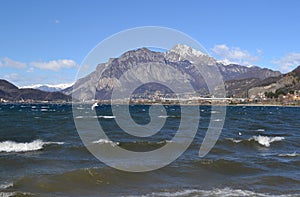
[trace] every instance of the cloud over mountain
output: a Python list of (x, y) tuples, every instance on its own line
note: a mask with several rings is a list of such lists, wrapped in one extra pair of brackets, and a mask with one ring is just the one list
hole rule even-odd
[(77, 68), (78, 66), (78, 65), (74, 60), (66, 59), (61, 59), (57, 60), (54, 60), (46, 62), (34, 62), (30, 63), (31, 66), (36, 67), (42, 69), (56, 71), (58, 71), (65, 68)]
[(259, 60), (259, 54), (263, 52), (260, 50), (257, 51), (258, 54), (257, 55), (253, 55), (248, 52), (248, 51), (240, 49), (239, 47), (228, 47), (227, 45), (223, 44), (221, 45), (216, 45), (210, 50), (212, 51), (214, 55), (218, 56), (221, 60), (219, 61), (225, 64), (239, 64), (247, 66), (252, 65), (253, 65), (253, 63)]

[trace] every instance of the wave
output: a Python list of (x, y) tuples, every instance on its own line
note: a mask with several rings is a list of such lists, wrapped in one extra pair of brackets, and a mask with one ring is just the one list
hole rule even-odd
[(157, 117), (162, 118), (176, 118), (178, 116), (171, 116), (165, 115), (161, 115)]
[(0, 184), (0, 189), (7, 189), (13, 187), (13, 183), (2, 183), (4, 184)]
[(104, 116), (100, 115), (102, 116), (94, 116), (94, 118), (98, 118), (109, 119), (114, 119), (116, 117), (114, 116)]
[(295, 152), (293, 153), (280, 154), (277, 156), (282, 157), (295, 157), (300, 156), (300, 154)]
[(281, 141), (285, 139), (286, 138), (278, 136), (272, 137), (264, 136), (258, 135), (260, 136), (254, 136), (250, 138), (245, 140), (243, 139), (226, 138), (226, 140), (229, 140), (235, 143), (247, 142), (254, 141), (266, 147), (270, 147), (271, 143)]
[(17, 195), (17, 193), (15, 192), (0, 192), (0, 196), (3, 197), (12, 197)]
[(223, 120), (221, 119), (215, 119), (212, 121), (217, 122), (219, 122)]
[(81, 119), (88, 118), (86, 119), (90, 118), (99, 119), (97, 118), (109, 119), (113, 119), (116, 117), (114, 116), (101, 115), (99, 116), (78, 116), (74, 118), (79, 119)]
[(243, 141), (244, 140), (240, 140), (232, 138), (227, 138), (225, 139), (231, 141), (235, 143), (239, 143)]
[(164, 140), (156, 142), (146, 141), (141, 141), (123, 142), (115, 142), (105, 139), (101, 139), (91, 142), (94, 144), (109, 144), (113, 146), (130, 147), (134, 147), (138, 148), (140, 146), (158, 146), (165, 145), (167, 143), (173, 143), (173, 141), (169, 140)]
[(238, 197), (247, 196), (267, 197), (285, 197), (285, 196), (289, 197), (296, 196), (300, 196), (299, 194), (294, 194), (276, 195), (264, 193), (260, 193), (248, 190), (237, 189), (233, 189), (226, 187), (227, 188), (218, 189), (220, 188), (210, 190), (192, 189), (187, 189), (178, 191), (174, 191), (154, 192), (150, 194), (141, 195), (144, 197), (156, 196), (163, 197), (172, 197), (191, 196), (215, 196), (219, 197), (228, 196), (240, 196)]
[(113, 146), (118, 146), (119, 144), (119, 142), (115, 142), (108, 140), (104, 139), (100, 139), (96, 141), (93, 141), (93, 144), (109, 144)]
[(202, 168), (210, 171), (211, 170), (222, 174), (233, 175), (247, 174), (251, 174), (263, 171), (262, 169), (252, 166), (243, 162), (238, 161), (234, 160), (222, 159), (203, 159), (199, 161), (189, 162), (188, 163), (192, 166), (200, 167)]
[(277, 137), (279, 136), (273, 137), (264, 136), (258, 135), (260, 136), (253, 136), (253, 138), (251, 138), (260, 144), (264, 146), (269, 147), (271, 143), (278, 141), (281, 141), (285, 139), (284, 137)]
[(36, 196), (32, 193), (24, 192), (0, 192), (0, 196), (3, 197), (8, 197), (23, 196)]
[(43, 142), (43, 141), (38, 139), (31, 142), (19, 143), (20, 142), (8, 141), (0, 142), (0, 152), (22, 152), (35, 151), (43, 149), (45, 145), (56, 144), (60, 145), (65, 143), (63, 142)]

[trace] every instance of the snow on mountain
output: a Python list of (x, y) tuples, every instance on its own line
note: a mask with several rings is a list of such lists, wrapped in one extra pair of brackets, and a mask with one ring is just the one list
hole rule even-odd
[[(264, 79), (266, 78), (280, 75), (282, 73), (257, 67), (248, 67), (236, 64), (232, 64), (225, 66), (212, 57), (202, 52), (182, 44), (178, 44), (168, 51), (166, 52), (157, 52), (144, 48), (128, 51), (123, 54), (119, 57), (112, 59), (106, 63), (99, 64), (95, 71), (94, 71), (85, 77), (78, 80), (72, 88), (65, 89), (63, 92), (68, 95), (75, 95), (78, 100), (105, 99), (110, 99), (112, 91), (114, 87), (120, 87), (120, 76), (123, 76), (123, 87), (125, 83), (131, 84), (138, 80), (142, 83), (146, 82), (149, 76), (154, 76), (157, 81), (180, 82), (185, 81), (190, 82), (194, 89), (204, 96), (208, 93), (206, 83), (199, 70), (204, 71), (209, 76), (214, 76), (215, 68), (217, 68), (222, 76), (224, 81), (252, 78)], [(140, 88), (144, 90), (151, 90), (158, 89), (162, 93), (168, 93), (163, 88), (155, 85)], [(185, 74), (183, 75), (174, 76), (170, 71), (169, 66)], [(130, 70), (130, 75), (125, 73)], [(119, 89), (119, 91), (125, 91), (125, 89)], [(102, 79), (98, 79), (100, 75)], [(142, 67), (138, 65), (144, 65)]]
[(183, 44), (178, 44), (173, 47), (173, 48), (168, 51), (170, 54), (170, 52), (174, 52), (178, 54), (182, 57), (189, 56), (195, 56), (200, 57), (206, 55), (208, 55), (204, 53), (193, 48)]
[(175, 62), (187, 60), (191, 63), (193, 64), (197, 64), (199, 66), (203, 64), (210, 66), (216, 65), (216, 61), (214, 58), (203, 52), (195, 49), (186, 45), (180, 44), (175, 45), (175, 46), (165, 53), (165, 58), (170, 61)]
[(65, 83), (63, 84), (54, 84), (56, 85), (50, 84), (37, 84), (25, 86), (19, 87), (22, 88), (27, 88), (38, 89), (43, 91), (52, 92), (60, 91), (72, 86), (75, 83)]

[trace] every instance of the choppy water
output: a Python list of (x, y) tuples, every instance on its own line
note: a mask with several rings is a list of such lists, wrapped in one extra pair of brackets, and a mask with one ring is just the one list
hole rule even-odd
[[(83, 145), (76, 131), (73, 118), (71, 105), (27, 104), (1, 104), (0, 109), (0, 196), (28, 195), (49, 196), (193, 196), (300, 196), (300, 112), (299, 108), (287, 107), (227, 107), (227, 115), (221, 136), (216, 145), (209, 154), (202, 158), (198, 157), (198, 152), (210, 118), (211, 110), (210, 106), (200, 106), (201, 118), (197, 135), (189, 149), (173, 163), (159, 170), (145, 173), (131, 173), (115, 170), (98, 161)], [(131, 150), (143, 152), (156, 149), (162, 146), (167, 142), (172, 140), (180, 121), (180, 106), (168, 106), (169, 115), (160, 117), (167, 120), (161, 132), (153, 138), (140, 139), (132, 137), (122, 132), (115, 122), (115, 118), (110, 111), (110, 106), (99, 106), (97, 110), (97, 116), (86, 114), (75, 118), (97, 119), (106, 128), (107, 134), (113, 141), (99, 140), (93, 142), (100, 146), (118, 146)], [(147, 122), (149, 118), (147, 114), (148, 106), (131, 106), (131, 111), (136, 122), (143, 124)], [(78, 106), (78, 108), (90, 108), (90, 106)], [(121, 111), (124, 106), (119, 106)], [(191, 115), (191, 119), (195, 118)]]

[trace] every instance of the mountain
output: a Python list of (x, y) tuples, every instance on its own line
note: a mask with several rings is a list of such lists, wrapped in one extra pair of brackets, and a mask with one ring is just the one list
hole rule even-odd
[(277, 77), (272, 77), (262, 80), (261, 80), (252, 86), (248, 88), (248, 96), (251, 97), (257, 97), (265, 95), (265, 93), (268, 93), (276, 97), (280, 94), (284, 94), (284, 95), (291, 91), (300, 90), (300, 66), (297, 67), (297, 68), (290, 72), (286, 74), (281, 75)]
[[(260, 80), (270, 77), (276, 77), (280, 75), (280, 72), (258, 67), (248, 67), (235, 64), (228, 65), (224, 65), (208, 55), (185, 45), (178, 44), (165, 53), (152, 51), (146, 48), (142, 48), (135, 50), (128, 51), (117, 58), (111, 58), (108, 62), (99, 64), (94, 72), (91, 73), (85, 77), (78, 80), (72, 87), (65, 90), (63, 92), (69, 95), (74, 94), (78, 100), (105, 99), (109, 99), (113, 88), (122, 86), (120, 78), (123, 77), (128, 84), (132, 83), (137, 80), (142, 83), (150, 80), (149, 77), (154, 76), (161, 81), (169, 82), (172, 80), (176, 82), (183, 81), (188, 81), (199, 94), (204, 95), (208, 95), (208, 88), (202, 75), (204, 72), (206, 76), (213, 77), (215, 70), (212, 68), (218, 68), (222, 76), (224, 81), (245, 79), (248, 78), (256, 78)], [(156, 84), (150, 84), (152, 90), (157, 90), (162, 94), (167, 93), (167, 90), (160, 87)], [(169, 67), (173, 68), (183, 74), (174, 76), (174, 73), (170, 73)], [(143, 66), (143, 70), (139, 68), (141, 64)], [(144, 87), (140, 89), (142, 90), (148, 89)], [(125, 73), (130, 70), (130, 74)]]
[(67, 88), (72, 86), (75, 83), (68, 83), (64, 84), (59, 84), (55, 85), (45, 84), (38, 84), (27, 86), (23, 86), (20, 88), (27, 88), (36, 89), (48, 92), (58, 92), (63, 90)]
[(24, 101), (28, 100), (33, 101), (71, 101), (71, 97), (64, 94), (60, 92), (47, 92), (35, 89), (27, 88), (19, 88), (16, 86), (5, 80), (0, 80), (0, 98), (1, 100), (14, 101)]

